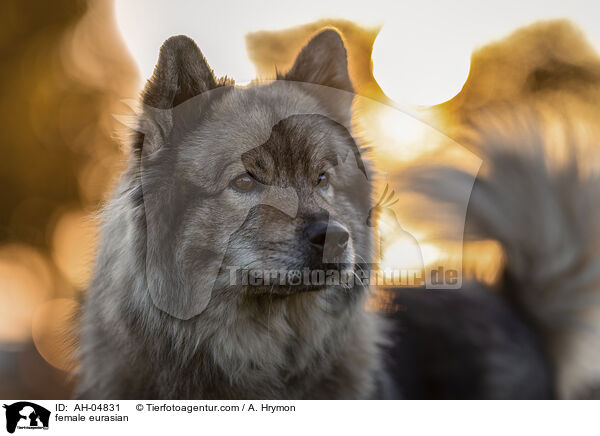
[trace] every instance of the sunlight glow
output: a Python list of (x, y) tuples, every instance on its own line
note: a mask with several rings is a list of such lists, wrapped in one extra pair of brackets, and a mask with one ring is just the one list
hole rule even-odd
[(421, 269), (425, 267), (431, 266), (442, 258), (443, 253), (439, 247), (429, 243), (418, 243), (412, 238), (402, 236), (397, 239), (385, 250), (381, 263), (381, 270), (388, 271), (403, 269)]
[(407, 35), (406, 27), (398, 23), (391, 22), (384, 25), (374, 43), (372, 56), (374, 68), (373, 73), (376, 80), (385, 92), (392, 100), (409, 104), (427, 106), (435, 105), (451, 99), (460, 91), (468, 76), (470, 65), (470, 56), (472, 48), (467, 42), (448, 44), (440, 37), (431, 37), (427, 34), (419, 35)]
[(376, 154), (382, 154), (386, 159), (391, 159), (392, 161), (403, 162), (409, 161), (418, 157), (424, 153), (433, 150), (439, 145), (438, 141), (432, 140), (440, 135), (431, 128), (431, 127), (423, 121), (417, 118), (415, 114), (410, 114), (399, 109), (383, 105), (379, 105), (377, 109), (378, 127), (377, 131), (382, 136), (376, 140), (377, 145)]
[(376, 0), (354, 3), (341, 0), (309, 0), (293, 3), (284, 3), (274, 0), (263, 1), (258, 9), (254, 3), (235, 0), (229, 1), (227, 9), (237, 13), (225, 13), (220, 3), (148, 0), (116, 0), (115, 5), (116, 19), (124, 39), (139, 68), (143, 80), (151, 75), (161, 43), (171, 35), (186, 34), (195, 40), (218, 75), (226, 75), (242, 82), (255, 78), (254, 69), (247, 56), (244, 37), (248, 32), (289, 28), (328, 17), (346, 19), (367, 27), (384, 26), (375, 42), (373, 53), (374, 75), (385, 93), (397, 103), (417, 105), (432, 105), (444, 102), (458, 93), (468, 74), (472, 50), (489, 42), (507, 35), (518, 27), (540, 20), (562, 17), (572, 20), (579, 25), (593, 44), (600, 48), (600, 28), (597, 24), (598, 14), (590, 13), (589, 1), (532, 0), (526, 3), (513, 0), (486, 2), (471, 0), (448, 3), (425, 0), (396, 2), (388, 0)]

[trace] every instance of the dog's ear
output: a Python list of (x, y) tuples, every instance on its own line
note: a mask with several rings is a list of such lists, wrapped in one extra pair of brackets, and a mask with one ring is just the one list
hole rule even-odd
[(297, 57), (292, 67), (284, 78), (288, 80), (311, 83), (330, 87), (346, 91), (353, 92), (353, 89), (348, 70), (347, 52), (340, 34), (336, 31), (332, 29), (327, 29), (314, 36), (302, 50)]
[(173, 113), (175, 107), (199, 95), (218, 87), (219, 85), (212, 71), (201, 52), (193, 40), (185, 36), (172, 36), (164, 42), (160, 50), (158, 61), (155, 67), (153, 74), (146, 84), (142, 94), (142, 110), (138, 119), (136, 129), (138, 133), (133, 144), (134, 151), (146, 154), (151, 154), (160, 149), (173, 128)]
[(353, 99), (353, 87), (349, 76), (347, 54), (342, 38), (336, 30), (327, 29), (314, 36), (300, 52), (288, 73), (282, 79), (297, 82), (303, 82), (300, 86), (304, 90), (317, 98), (330, 115), (339, 123), (349, 128), (351, 117), (351, 106)]
[(169, 109), (199, 94), (217, 87), (217, 82), (213, 73), (201, 52), (193, 40), (185, 36), (181, 35), (171, 37), (164, 42), (160, 50), (159, 58), (152, 76), (147, 82), (142, 95), (142, 104), (159, 109)]

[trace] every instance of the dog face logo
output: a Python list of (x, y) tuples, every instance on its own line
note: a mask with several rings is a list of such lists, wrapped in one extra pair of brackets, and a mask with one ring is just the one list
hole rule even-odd
[[(174, 317), (187, 320), (200, 314), (212, 303), (234, 303), (250, 295), (289, 295), (309, 292), (325, 296), (347, 287), (338, 280), (336, 285), (313, 284), (298, 278), (298, 271), (327, 271), (351, 277), (373, 265), (381, 244), (375, 240), (377, 216), (387, 211), (398, 240), (409, 241), (411, 258), (417, 258), (419, 266), (424, 266), (418, 241), (404, 230), (390, 211), (394, 200), (394, 191), (384, 193), (376, 205), (372, 203), (374, 186), (368, 156), (361, 156), (369, 147), (354, 133), (352, 106), (385, 109), (354, 94), (342, 39), (335, 31), (326, 30), (313, 38), (298, 56), (291, 71), (275, 80), (255, 83), (247, 87), (236, 87), (227, 80), (218, 81), (194, 42), (182, 36), (171, 39), (164, 44), (152, 81), (148, 82), (141, 105), (132, 104), (138, 119), (129, 126), (136, 132), (133, 146), (135, 165), (132, 175), (132, 200), (143, 222), (139, 228), (144, 233), (147, 289), (155, 306)], [(239, 271), (277, 272), (275, 280), (257, 280), (252, 286), (240, 285)], [(466, 184), (460, 195), (464, 212), (473, 185)], [(440, 144), (450, 139), (432, 130), (431, 141)], [(460, 242), (463, 230), (459, 223), (451, 239)], [(276, 280), (285, 275), (279, 271), (292, 272), (288, 280)], [(357, 293), (365, 290), (362, 284), (351, 288)], [(342, 304), (356, 299), (341, 299)]]
[(6, 428), (9, 433), (14, 433), (16, 429), (48, 429), (50, 416), (51, 412), (45, 408), (34, 403), (22, 401), (23, 402), (17, 402), (10, 405), (2, 405), (6, 410)]

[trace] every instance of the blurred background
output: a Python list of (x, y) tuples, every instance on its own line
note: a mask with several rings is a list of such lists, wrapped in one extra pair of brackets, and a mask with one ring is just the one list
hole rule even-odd
[[(355, 129), (371, 147), (372, 157), (381, 174), (378, 185), (390, 184), (404, 169), (432, 159), (452, 160), (476, 173), (480, 163), (475, 151), (459, 144), (465, 127), (481, 109), (526, 101), (543, 106), (548, 112), (572, 110), (582, 122), (594, 124), (599, 114), (600, 64), (597, 51), (600, 46), (600, 7), (592, 2), (508, 1), (487, 3), (464, 1), (445, 6), (432, 1), (398, 2), (378, 0), (350, 5), (345, 1), (304, 1), (284, 5), (281, 1), (220, 3), (128, 0), (114, 1), (57, 0), (53, 2), (4, 0), (0, 4), (1, 89), (0, 228), (0, 399), (48, 399), (69, 398), (73, 384), (73, 316), (91, 273), (97, 236), (96, 216), (127, 160), (126, 129), (118, 120), (131, 113), (130, 101), (136, 99), (145, 80), (150, 76), (162, 42), (173, 34), (187, 34), (195, 40), (218, 75), (228, 75), (243, 85), (256, 77), (267, 79), (288, 68), (302, 45), (320, 28), (333, 25), (341, 31), (348, 49), (351, 78), (360, 97), (355, 104)], [(455, 264), (466, 274), (492, 281), (501, 255), (492, 241), (453, 246), (437, 239), (398, 208), (379, 224), (386, 243), (382, 251), (382, 269), (412, 266), (419, 268)], [(411, 257), (413, 240), (418, 240), (421, 258)], [(386, 297), (382, 292), (376, 306), (385, 309)]]

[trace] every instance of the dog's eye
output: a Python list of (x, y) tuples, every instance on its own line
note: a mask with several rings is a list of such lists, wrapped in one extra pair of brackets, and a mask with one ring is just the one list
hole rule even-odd
[(246, 192), (254, 190), (257, 186), (257, 181), (250, 175), (246, 173), (240, 175), (233, 179), (230, 185), (235, 189), (242, 192)]
[(326, 188), (329, 184), (329, 178), (328, 174), (324, 172), (324, 173), (319, 174), (317, 181), (317, 186), (322, 188)]

